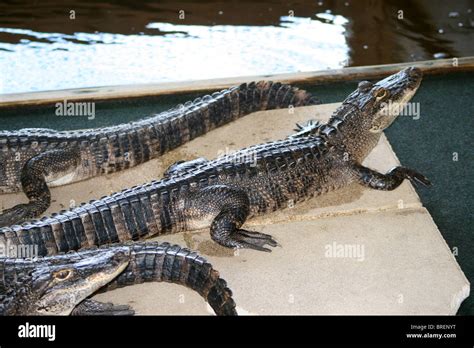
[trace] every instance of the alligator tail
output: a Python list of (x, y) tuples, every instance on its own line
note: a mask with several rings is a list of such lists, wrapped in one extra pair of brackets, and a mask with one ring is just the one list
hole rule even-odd
[(182, 225), (181, 220), (173, 215), (169, 208), (169, 203), (176, 191), (175, 186), (171, 186), (154, 181), (150, 183), (121, 191), (97, 200), (92, 200), (68, 211), (64, 210), (45, 217), (18, 225), (0, 228), (0, 248), (7, 250), (12, 248), (17, 250), (29, 252), (29, 255), (14, 255), (18, 258), (53, 255), (63, 252), (67, 252), (84, 248), (122, 242), (141, 240), (157, 235), (174, 233), (181, 231)]
[(232, 297), (232, 293), (224, 279), (220, 278), (219, 274), (206, 259), (189, 249), (167, 243), (150, 242), (146, 243), (134, 243), (129, 245), (131, 249), (131, 258), (128, 267), (114, 280), (99, 291), (104, 292), (118, 288), (146, 282), (168, 282), (183, 285), (196, 291), (206, 300), (213, 309), (217, 315), (237, 315), (235, 302)]
[[(110, 127), (107, 133), (109, 141), (105, 140), (101, 143), (94, 142), (94, 152), (101, 155), (94, 160), (100, 166), (104, 165), (103, 172), (113, 172), (134, 166), (161, 155), (186, 143), (193, 139), (230, 122), (256, 111), (320, 104), (318, 100), (309, 93), (287, 84), (277, 83), (269, 81), (247, 83), (189, 101), (170, 110), (158, 114), (152, 117), (137, 121), (132, 123), (128, 130)], [(101, 154), (114, 154), (114, 161), (106, 161)]]

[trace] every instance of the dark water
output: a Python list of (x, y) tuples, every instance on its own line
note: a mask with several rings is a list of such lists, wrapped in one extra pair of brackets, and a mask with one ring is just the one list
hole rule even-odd
[(0, 93), (7, 93), (107, 85), (203, 79), (234, 76), (318, 70), (322, 69), (474, 55), (474, 1), (392, 1), (265, 1), (256, 3), (252, 1), (86, 1), (81, 2), (52, 0), (32, 1), (0, 1)]

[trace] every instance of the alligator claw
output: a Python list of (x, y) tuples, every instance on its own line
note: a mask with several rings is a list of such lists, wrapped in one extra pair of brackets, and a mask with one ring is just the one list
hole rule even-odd
[(410, 169), (402, 167), (403, 171), (402, 173), (404, 177), (404, 178), (409, 179), (412, 183), (416, 185), (420, 184), (426, 187), (432, 186), (432, 184), (428, 178), (423, 175), (422, 174)]
[(430, 180), (424, 176), (420, 174), (417, 174), (419, 175), (413, 177), (414, 182), (418, 184), (422, 184), (423, 186), (428, 187), (432, 186), (432, 184)]
[(272, 247), (275, 247), (279, 245), (273, 238), (271, 235), (266, 234), (253, 231), (243, 230), (245, 229), (239, 229), (235, 234), (235, 239), (238, 243), (240, 248), (246, 248), (260, 251), (271, 252), (271, 249), (263, 247), (264, 245), (268, 245)]
[(295, 131), (301, 131), (304, 127), (298, 123), (296, 123), (296, 128), (292, 129)]

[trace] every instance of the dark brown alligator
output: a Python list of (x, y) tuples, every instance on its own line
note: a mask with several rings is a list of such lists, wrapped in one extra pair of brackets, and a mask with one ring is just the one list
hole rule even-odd
[(40, 216), (49, 207), (51, 199), (49, 187), (64, 185), (104, 174), (117, 172), (140, 164), (157, 157), (209, 131), (255, 111), (317, 104), (321, 103), (303, 90), (285, 84), (261, 81), (242, 85), (196, 99), (154, 116), (134, 122), (103, 128), (78, 131), (66, 131), (60, 132), (47, 129), (24, 129), (16, 131), (0, 131), (0, 194), (24, 191), (30, 203), (17, 205), (0, 213), (0, 226), (8, 226)]
[(358, 88), (347, 97), (325, 125), (313, 124), (287, 139), (261, 144), (244, 149), (232, 156), (223, 156), (213, 160), (200, 159), (171, 166), (164, 179), (131, 188), (40, 220), (6, 228), (0, 229), (0, 244), (23, 245), (37, 244), (42, 255), (128, 240), (135, 240), (157, 235), (206, 228), (210, 228), (211, 238), (221, 245), (232, 248), (250, 248), (269, 252), (265, 245), (276, 246), (276, 242), (271, 236), (241, 228), (247, 219), (281, 209), (314, 196), (344, 187), (354, 182), (378, 190), (392, 190), (398, 187), (405, 179), (428, 186), (430, 181), (416, 171), (399, 166), (384, 174), (365, 167), (361, 163), (378, 142), (383, 131), (395, 120), (402, 108), (414, 95), (422, 80), (421, 70), (414, 68), (408, 68), (373, 84), (367, 81), (359, 83)]
[(186, 286), (199, 293), (209, 304), (217, 315), (236, 315), (235, 303), (225, 281), (219, 277), (219, 273), (202, 257), (190, 250), (166, 243), (138, 242), (131, 244), (119, 244), (76, 252), (33, 259), (11, 258), (0, 258), (0, 315), (131, 315), (135, 313), (128, 305), (116, 305), (96, 301), (88, 298), (95, 293), (103, 292), (118, 288), (146, 282), (170, 282)]

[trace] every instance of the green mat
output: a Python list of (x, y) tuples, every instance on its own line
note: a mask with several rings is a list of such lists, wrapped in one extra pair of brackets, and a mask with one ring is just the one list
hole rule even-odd
[[(402, 164), (420, 171), (435, 184), (429, 189), (416, 189), (423, 203), (429, 211), (444, 237), (455, 254), (460, 265), (470, 282), (474, 282), (474, 264), (473, 209), (472, 198), (474, 194), (472, 175), (474, 171), (473, 138), (474, 98), (474, 73), (460, 73), (455, 74), (425, 77), (421, 87), (412, 101), (420, 103), (420, 117), (417, 121), (410, 117), (402, 116), (386, 131), (387, 136)], [(154, 97), (122, 101), (96, 103), (96, 117), (92, 120), (82, 117), (63, 117), (55, 116), (55, 106), (31, 109), (25, 108), (18, 109), (0, 110), (1, 129), (12, 130), (22, 128), (42, 127), (60, 130), (100, 127), (138, 119), (144, 116), (164, 110), (199, 95), (187, 95)], [(325, 103), (341, 101), (356, 87), (357, 82), (332, 84), (321, 86), (302, 86), (316, 95)], [(474, 315), (474, 304), (473, 295), (463, 302), (458, 314)], [(453, 160), (457, 153), (457, 161)]]

